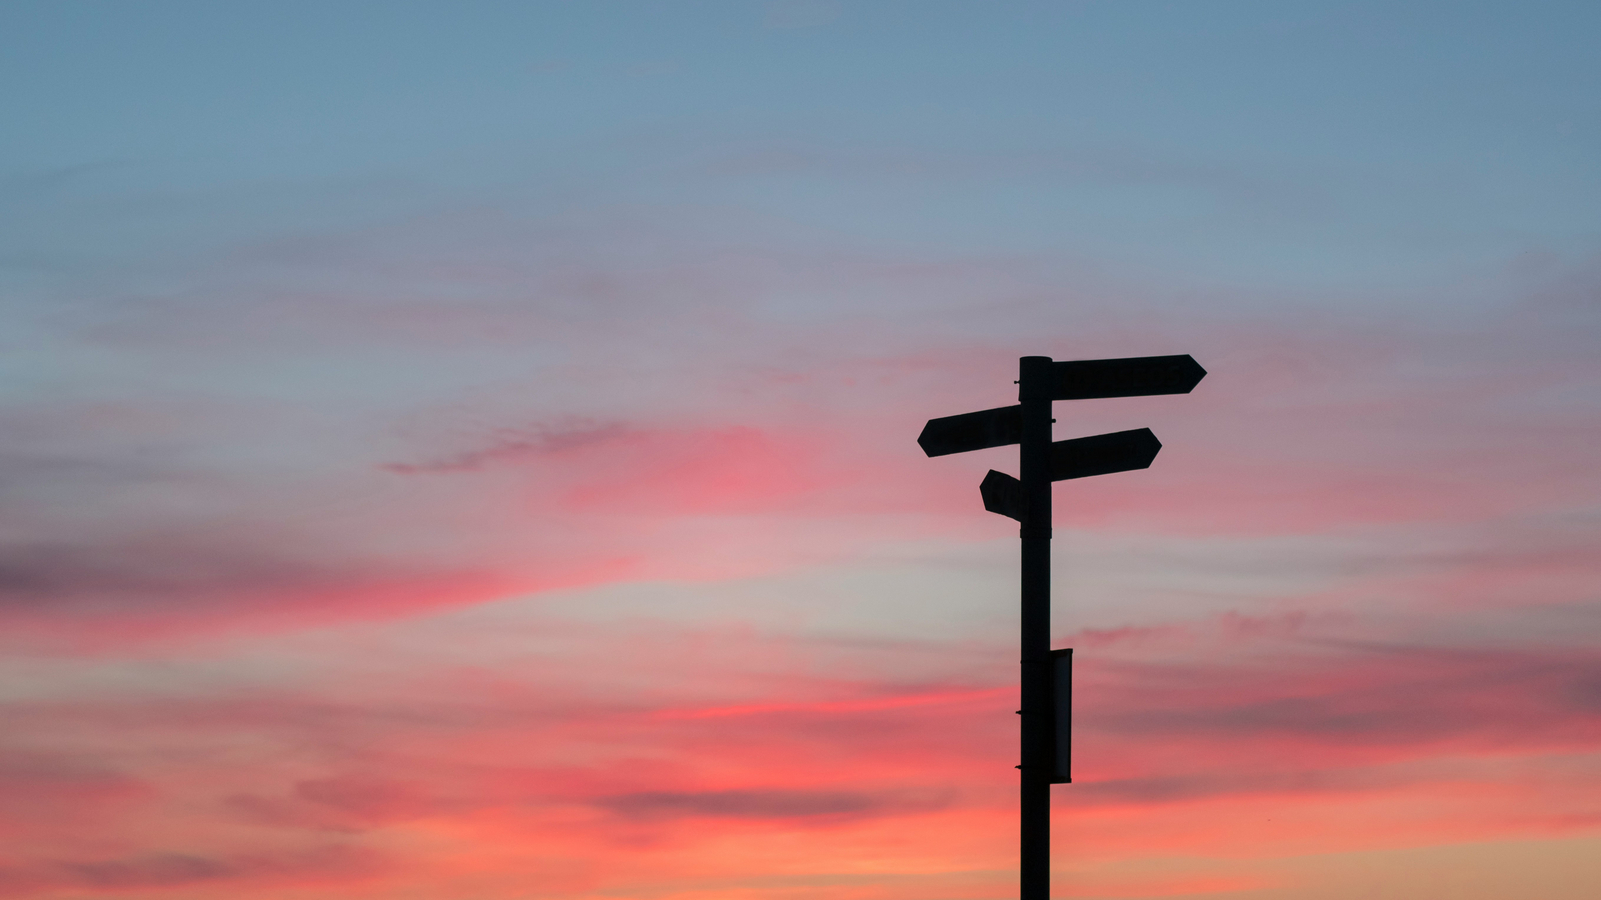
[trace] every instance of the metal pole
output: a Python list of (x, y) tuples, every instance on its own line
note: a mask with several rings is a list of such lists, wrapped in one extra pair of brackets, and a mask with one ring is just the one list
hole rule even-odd
[(1051, 454), (1052, 359), (1037, 356), (1020, 358), (1019, 397), (1021, 407), (1020, 478), (1025, 500), (1021, 530), (1021, 693), (1020, 900), (1050, 900), (1050, 786), (1052, 777), (1051, 740), (1053, 718), (1051, 706), (1050, 627)]

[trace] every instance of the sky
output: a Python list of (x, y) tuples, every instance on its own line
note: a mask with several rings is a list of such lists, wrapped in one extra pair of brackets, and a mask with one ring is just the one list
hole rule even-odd
[(0, 899), (88, 900), (1000, 900), (1016, 893), (1017, 526), (980, 506), (985, 470), (1017, 471), (1010, 447), (929, 460), (914, 443), (925, 419), (1015, 403), (1016, 360), (1192, 354), (1210, 373), (1191, 395), (1057, 403), (1057, 439), (1150, 426), (1165, 445), (1151, 468), (1056, 486), (1053, 646), (1075, 648), (1075, 783), (1053, 787), (1054, 896), (1236, 900), (1587, 900), (1601, 894), (1601, 61), (1601, 5), (1573, 2), (532, 2), (8, 3), (0, 8), (0, 831)]

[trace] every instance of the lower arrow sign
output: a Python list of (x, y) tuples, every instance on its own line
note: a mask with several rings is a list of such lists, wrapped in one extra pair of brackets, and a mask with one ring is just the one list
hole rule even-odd
[[(1160, 442), (1148, 428), (1053, 442), (1051, 446), (1051, 480), (1056, 481), (1148, 468), (1161, 448)], [(981, 483), (980, 490), (986, 510), (1023, 521), (1026, 502), (1022, 484), (1017, 478), (991, 469)]]
[(1054, 442), (1051, 448), (1051, 480), (1056, 481), (1148, 468), (1161, 448), (1161, 443), (1148, 428), (1138, 429)]
[(1025, 501), (1021, 481), (1009, 475), (995, 470), (990, 470), (981, 483), (980, 488), (986, 510), (1010, 517), (1020, 522), (1023, 520)]

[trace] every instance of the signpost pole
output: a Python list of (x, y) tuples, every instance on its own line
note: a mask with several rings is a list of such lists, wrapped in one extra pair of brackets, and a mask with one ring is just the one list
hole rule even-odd
[(1020, 478), (1024, 500), (1020, 530), (1021, 558), (1021, 728), (1020, 805), (1020, 900), (1050, 900), (1050, 789), (1053, 771), (1051, 740), (1054, 724), (1051, 700), (1050, 607), (1052, 381), (1052, 359), (1034, 356), (1020, 358), (1019, 397), (1021, 409)]

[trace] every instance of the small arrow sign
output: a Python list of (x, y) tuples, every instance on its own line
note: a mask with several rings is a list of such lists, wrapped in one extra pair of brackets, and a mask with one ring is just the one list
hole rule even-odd
[(1161, 448), (1161, 443), (1148, 428), (1139, 429), (1053, 442), (1051, 446), (1051, 480), (1056, 481), (1148, 468)]
[(1053, 382), (1050, 386), (1051, 400), (1069, 400), (1189, 393), (1207, 373), (1189, 354), (1168, 356), (1055, 362), (1051, 364)]
[[(1148, 428), (1053, 442), (1051, 446), (1051, 479), (1057, 481), (1148, 468), (1161, 448), (1160, 442)], [(986, 510), (1007, 516), (1021, 522), (1026, 505), (1022, 484), (1017, 478), (991, 469), (981, 483), (980, 490)]]
[(1025, 501), (1021, 481), (1009, 475), (995, 470), (990, 470), (981, 483), (980, 490), (986, 510), (1007, 516), (1021, 522), (1024, 516)]
[(928, 420), (917, 441), (927, 456), (932, 457), (1019, 443), (1022, 429), (1020, 405), (1011, 406)]

